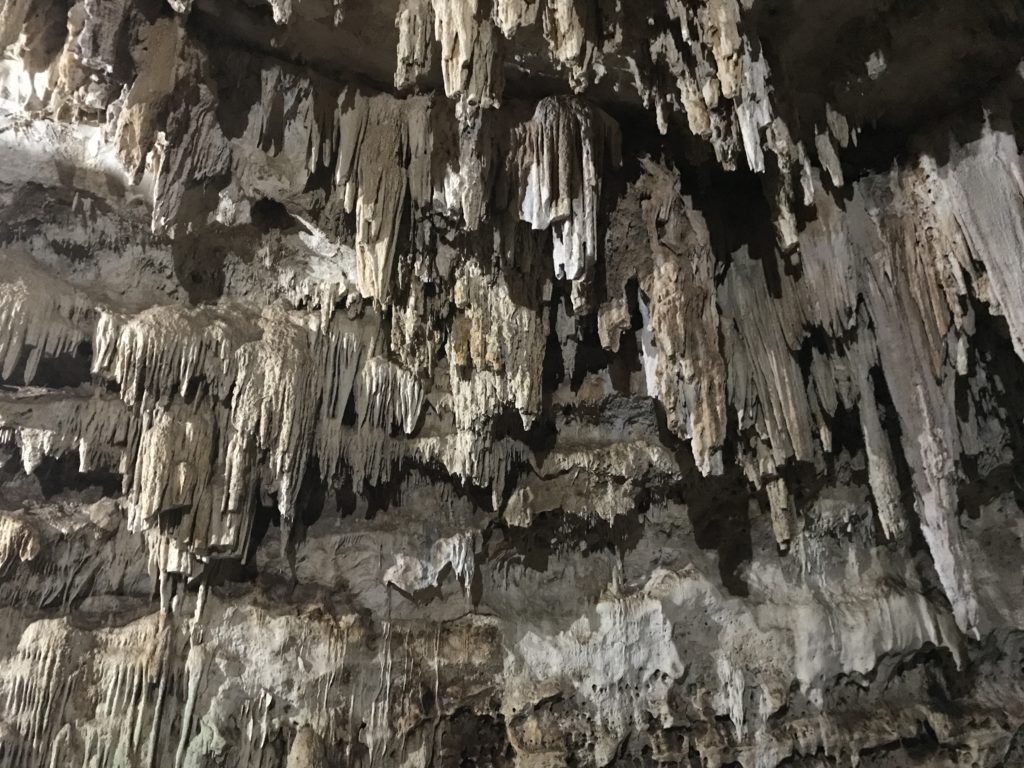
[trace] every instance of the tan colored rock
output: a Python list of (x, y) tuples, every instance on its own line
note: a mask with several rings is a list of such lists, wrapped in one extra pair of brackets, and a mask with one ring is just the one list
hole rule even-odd
[(395, 0), (391, 2), (173, 0), (0, 1), (0, 766), (355, 768), (459, 766), (1014, 766), (1024, 764), (1024, 595), (1020, 580), (1024, 354), (1024, 146), (1020, 145), (1024, 17), (1015, 3), (935, 1), (925, 14), (899, 3), (796, 4), (743, 1)]

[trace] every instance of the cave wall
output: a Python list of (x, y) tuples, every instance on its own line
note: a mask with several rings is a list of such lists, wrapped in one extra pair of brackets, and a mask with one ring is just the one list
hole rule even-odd
[(0, 766), (333, 766), (744, 766), (1024, 766), (1024, 491), (1017, 479), (1024, 447), (1024, 10), (1015, 2), (835, 0), (0, 0)]

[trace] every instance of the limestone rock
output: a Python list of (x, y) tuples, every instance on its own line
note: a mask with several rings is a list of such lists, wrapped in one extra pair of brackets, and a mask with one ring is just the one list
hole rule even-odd
[(344, 768), (456, 766), (979, 766), (1024, 766), (1024, 497), (1018, 479), (1024, 440), (1024, 16), (1019, 3), (743, 0), (250, 0), (0, 0), (0, 767), (109, 766)]

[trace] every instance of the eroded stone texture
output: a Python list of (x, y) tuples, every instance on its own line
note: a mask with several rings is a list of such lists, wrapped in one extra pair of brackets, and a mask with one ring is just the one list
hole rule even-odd
[(1024, 603), (1020, 461), (1024, 412), (1024, 13), (1018, 3), (796, 3), (785, 0), (382, 0), (0, 0), (0, 766), (385, 766), (1024, 766)]

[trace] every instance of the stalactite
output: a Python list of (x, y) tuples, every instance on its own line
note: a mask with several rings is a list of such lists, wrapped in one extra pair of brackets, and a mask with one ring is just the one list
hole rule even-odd
[(1024, 148), (1020, 144), (1024, 13), (1007, 0), (979, 7), (939, 0), (927, 10), (866, 1), (816, 8), (734, 1), (402, 0), (397, 3), (0, 0), (0, 718), (0, 766), (701, 765), (1014, 766), (1024, 761), (1019, 463), (1024, 372)]

